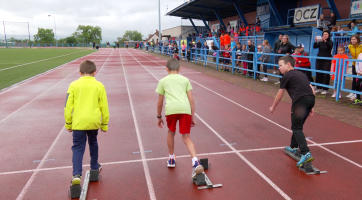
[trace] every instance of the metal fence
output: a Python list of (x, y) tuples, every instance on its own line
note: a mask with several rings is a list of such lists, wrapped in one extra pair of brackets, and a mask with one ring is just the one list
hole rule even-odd
[[(7, 44), (5, 43), (0, 43), (0, 47), (9, 47), (7, 48), (15, 47), (19, 48), (38, 47), (87, 47), (91, 48), (94, 46), (91, 44), (63, 44), (41, 43), (32, 43), (14, 42), (8, 42)], [(103, 48), (109, 47), (113, 48), (112, 44), (111, 43), (108, 47), (107, 44), (95, 44)], [(119, 46), (124, 48), (124, 44), (120, 44)]]

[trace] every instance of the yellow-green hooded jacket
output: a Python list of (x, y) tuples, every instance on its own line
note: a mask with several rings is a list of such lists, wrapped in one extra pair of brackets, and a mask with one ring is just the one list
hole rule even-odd
[(100, 128), (104, 131), (108, 130), (109, 113), (108, 106), (106, 91), (104, 85), (93, 77), (89, 76), (83, 76), (75, 81), (71, 83), (68, 90), (67, 95), (64, 112), (65, 120), (65, 128), (69, 130), (97, 130)]
[[(357, 59), (359, 54), (362, 53), (362, 45), (354, 45), (350, 44), (348, 47), (349, 50), (351, 54), (352, 58), (353, 59)], [(352, 65), (355, 65), (355, 62), (353, 62)]]

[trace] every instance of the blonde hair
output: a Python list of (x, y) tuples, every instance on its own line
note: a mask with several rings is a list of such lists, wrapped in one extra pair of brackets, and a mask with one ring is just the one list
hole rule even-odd
[(263, 42), (268, 46), (270, 47), (271, 51), (273, 51), (273, 50), (270, 44), (269, 43), (269, 42), (266, 38)]
[(291, 42), (290, 41), (289, 36), (288, 35), (284, 35), (282, 36), (287, 38), (287, 43)]

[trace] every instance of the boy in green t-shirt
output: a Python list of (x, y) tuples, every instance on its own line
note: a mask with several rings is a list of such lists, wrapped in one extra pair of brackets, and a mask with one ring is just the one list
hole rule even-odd
[(177, 121), (179, 121), (179, 131), (182, 135), (182, 139), (192, 157), (192, 164), (194, 171), (192, 177), (202, 173), (204, 169), (197, 157), (195, 147), (190, 137), (190, 129), (196, 124), (194, 120), (195, 108), (194, 100), (191, 92), (192, 88), (190, 81), (186, 78), (178, 74), (180, 69), (179, 60), (172, 58), (167, 61), (166, 69), (169, 75), (159, 81), (156, 91), (159, 95), (157, 106), (157, 111), (158, 125), (161, 129), (164, 122), (162, 118), (163, 99), (166, 98), (165, 112), (167, 125), (169, 130), (168, 131), (167, 141), (169, 152), (169, 158), (167, 162), (167, 167), (175, 167), (176, 157), (174, 154), (174, 139)]

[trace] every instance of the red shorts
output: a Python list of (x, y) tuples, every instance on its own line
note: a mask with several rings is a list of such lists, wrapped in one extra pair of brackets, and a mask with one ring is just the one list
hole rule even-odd
[(176, 130), (176, 126), (178, 120), (179, 122), (179, 130), (180, 134), (188, 134), (190, 133), (191, 125), (191, 115), (187, 114), (172, 114), (174, 115), (170, 115), (166, 116), (167, 125), (171, 132), (175, 132)]

